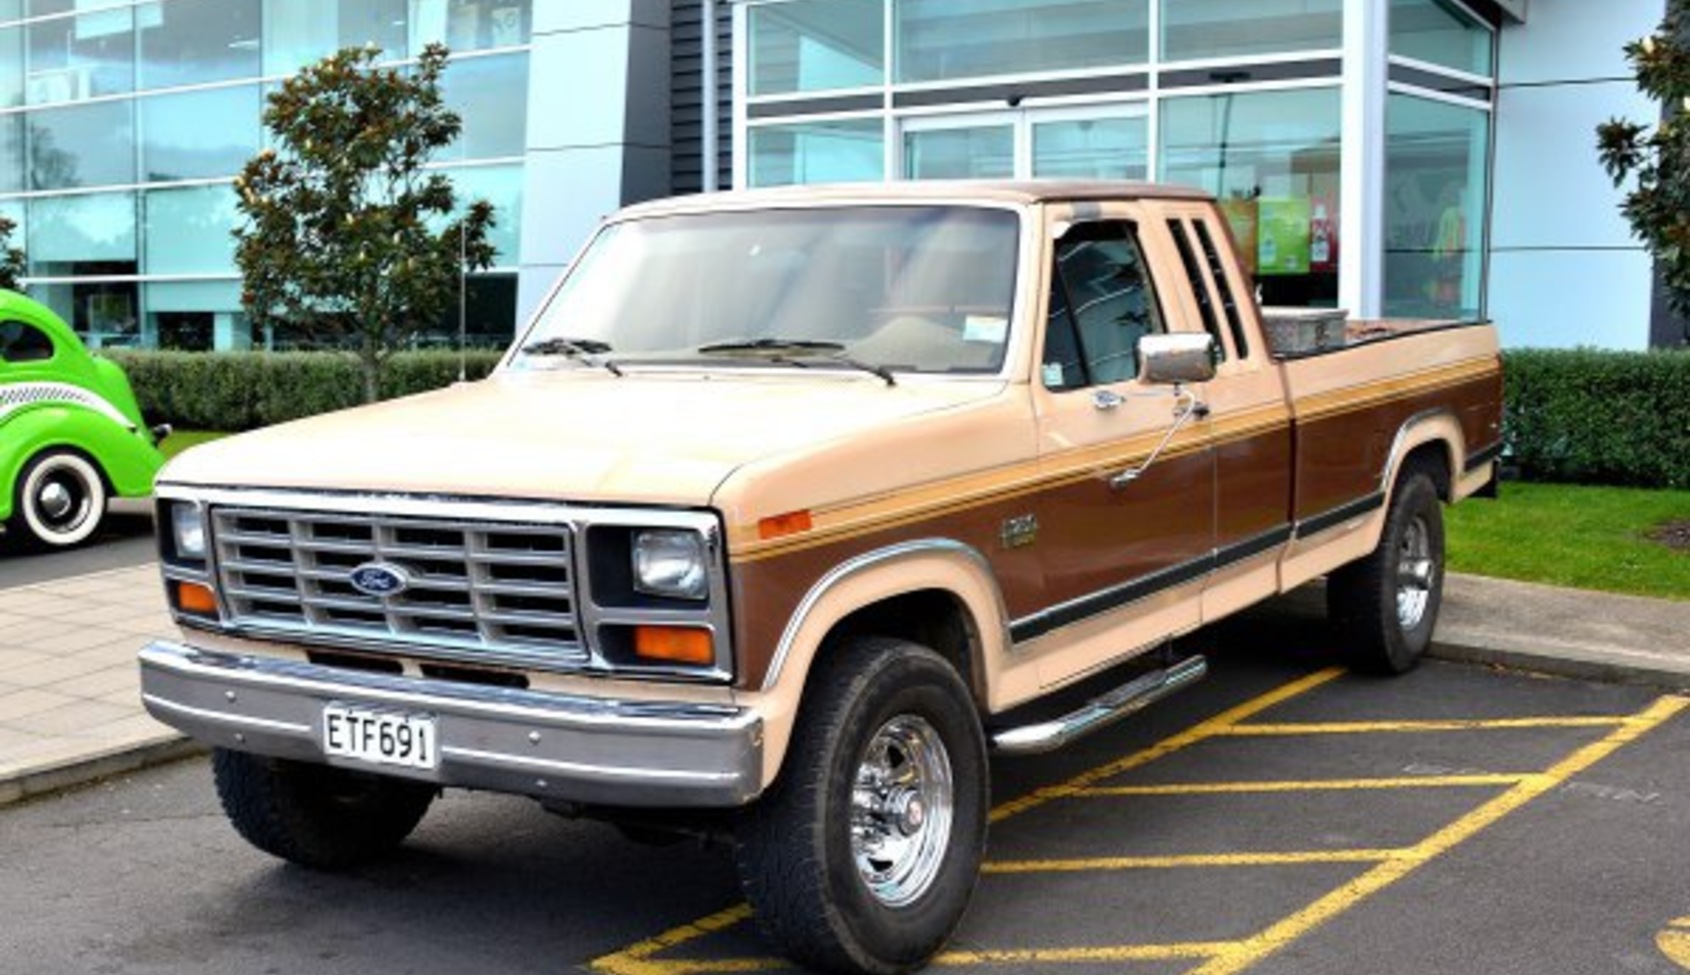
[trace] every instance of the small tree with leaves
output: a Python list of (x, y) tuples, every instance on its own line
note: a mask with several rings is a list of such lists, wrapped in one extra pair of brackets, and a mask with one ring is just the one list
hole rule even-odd
[(1690, 0), (1669, 0), (1666, 16), (1654, 33), (1624, 46), (1640, 92), (1664, 106), (1661, 121), (1653, 126), (1616, 118), (1597, 127), (1598, 147), (1602, 163), (1617, 187), (1635, 176), (1635, 187), (1625, 196), (1621, 209), (1633, 231), (1655, 257), (1669, 303), (1680, 317), (1690, 316)]
[(4, 216), (0, 216), (0, 289), (22, 290), (21, 279), (25, 270), (25, 253), (23, 249), (12, 245), (11, 238), (17, 226), (16, 222)]
[(352, 347), (361, 361), (365, 401), (377, 400), (387, 357), (439, 320), (457, 299), (461, 273), (491, 266), (495, 253), (486, 236), (494, 221), (492, 205), (478, 199), (457, 218), (453, 185), (445, 175), (423, 169), (437, 151), (451, 144), (461, 132), (461, 118), (443, 104), (438, 82), (449, 58), (445, 47), (431, 43), (411, 70), (375, 66), (380, 52), (374, 48), (346, 48), (299, 72), (268, 98), (263, 119), (275, 145), (249, 161), (235, 184), (244, 223), (236, 229), (236, 260), (244, 279), (242, 303), (257, 326), (288, 324), (315, 341)]

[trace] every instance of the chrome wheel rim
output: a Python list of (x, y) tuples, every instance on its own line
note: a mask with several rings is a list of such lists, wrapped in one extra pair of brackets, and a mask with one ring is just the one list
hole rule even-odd
[(937, 731), (922, 717), (905, 714), (886, 721), (870, 740), (856, 771), (852, 797), (851, 848), (859, 876), (872, 896), (887, 907), (903, 907), (920, 898), (933, 885), (948, 847), (953, 816), (954, 787), (949, 755)]
[(1431, 532), (1424, 518), (1417, 515), (1407, 526), (1401, 541), (1396, 575), (1397, 581), (1396, 603), (1399, 625), (1405, 630), (1415, 629), (1424, 618), (1434, 584), (1436, 569), (1431, 554)]
[(56, 533), (72, 532), (86, 519), (91, 503), (90, 495), (73, 470), (54, 471), (42, 481), (35, 494), (35, 506), (40, 520), (45, 528)]

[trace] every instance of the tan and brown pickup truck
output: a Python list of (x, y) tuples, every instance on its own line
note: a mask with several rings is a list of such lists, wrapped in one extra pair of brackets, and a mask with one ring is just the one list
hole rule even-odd
[[(772, 941), (802, 963), (839, 972), (899, 972), (921, 965), (945, 942), (968, 904), (986, 842), (989, 756), (1050, 750), (1203, 675), (1204, 661), (1161, 652), (1172, 638), (1321, 576), (1356, 666), (1385, 673), (1411, 668), (1431, 638), (1444, 575), (1441, 506), (1493, 487), (1501, 441), (1498, 339), (1489, 325), (1430, 322), (1263, 319), (1214, 202), (1192, 191), (1118, 183), (917, 183), (707, 195), (634, 206), (607, 220), (489, 380), (240, 436), (190, 451), (160, 475), (158, 519), (164, 580), (183, 637), (141, 651), (144, 697), (151, 714), (214, 746), (216, 785), (235, 828), (263, 851), (320, 869), (344, 866), (399, 845), (445, 785), (529, 795), (557, 811), (600, 816), (639, 834), (663, 827), (731, 837), (746, 893)], [(1116, 688), (1054, 717), (1018, 719), (1028, 704), (1108, 672)]]

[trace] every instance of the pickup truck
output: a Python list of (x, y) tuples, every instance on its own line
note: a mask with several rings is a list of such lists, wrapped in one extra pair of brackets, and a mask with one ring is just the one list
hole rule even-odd
[[(1205, 661), (1166, 652), (1170, 639), (1324, 575), (1330, 611), (1359, 669), (1392, 674), (1415, 666), (1439, 614), (1444, 543), (1440, 506), (1495, 487), (1502, 381), (1496, 331), (1486, 323), (1342, 322), (1321, 340), (1273, 348), (1217, 204), (1197, 191), (1130, 183), (922, 183), (734, 192), (639, 204), (608, 218), (488, 380), (233, 437), (186, 453), (160, 476), (157, 514), (163, 578), (183, 638), (142, 649), (143, 696), (152, 715), (214, 746), (215, 783), (233, 827), (261, 850), (317, 869), (341, 868), (398, 846), (443, 786), (530, 795), (554, 811), (603, 817), (638, 837), (669, 829), (727, 837), (765, 936), (799, 963), (836, 972), (905, 972), (930, 960), (964, 915), (986, 846), (990, 756), (1048, 751), (1201, 677)], [(1053, 715), (1023, 718), (1031, 704), (1100, 674), (1119, 677), (1114, 689)]]

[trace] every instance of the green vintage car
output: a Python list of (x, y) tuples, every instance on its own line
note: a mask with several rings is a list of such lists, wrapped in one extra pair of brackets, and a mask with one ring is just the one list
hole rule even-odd
[(73, 331), (48, 308), (16, 292), (0, 289), (0, 521), (6, 525), (6, 548), (21, 538), (52, 549), (74, 545), (90, 537), (103, 519), (109, 498), (149, 495), (163, 459), (156, 445), (156, 432), (146, 427), (129, 382), (118, 364), (91, 356)]

